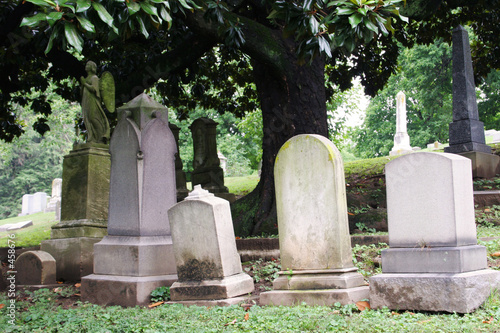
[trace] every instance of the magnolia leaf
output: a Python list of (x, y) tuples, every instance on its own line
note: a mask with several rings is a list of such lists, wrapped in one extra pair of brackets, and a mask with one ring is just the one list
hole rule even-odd
[(38, 6), (44, 7), (48, 7), (53, 6), (51, 7), (55, 7), (58, 5), (54, 2), (49, 0), (26, 0), (26, 1), (34, 4)]
[(139, 4), (143, 11), (150, 15), (154, 16), (158, 16), (157, 9), (152, 5), (146, 2), (140, 2)]
[(355, 14), (349, 17), (349, 23), (350, 23), (352, 28), (354, 28), (362, 21), (363, 17), (363, 16), (358, 13)]
[(163, 20), (168, 23), (168, 28), (169, 30), (172, 24), (172, 18), (169, 13), (166, 9), (165, 7), (161, 7), (160, 11), (160, 15)]
[(66, 39), (70, 45), (74, 47), (79, 53), (81, 53), (83, 44), (83, 40), (79, 34), (78, 33), (74, 25), (70, 23), (66, 23), (65, 26), (65, 35)]
[(49, 53), (53, 46), (53, 42), (55, 38), (56, 40), (59, 34), (58, 31), (56, 28), (54, 28), (51, 34), (46, 48), (44, 52), (45, 54)]
[(52, 26), (56, 23), (56, 22), (62, 18), (63, 14), (63, 12), (52, 12), (47, 15), (47, 21), (51, 27)]
[(131, 1), (127, 3), (127, 7), (130, 14), (131, 15), (135, 14), (137, 12), (141, 9), (141, 5), (140, 7), (139, 3)]
[(81, 12), (85, 11), (91, 7), (91, 1), (89, 0), (77, 0), (76, 3), (76, 12)]
[(136, 19), (139, 25), (139, 28), (142, 34), (147, 38), (149, 37), (149, 34), (141, 17), (137, 16)]
[(39, 13), (31, 17), (24, 17), (20, 25), (21, 26), (33, 27), (38, 26), (41, 21), (46, 21), (47, 19), (47, 15), (42, 13)]
[(97, 12), (101, 20), (105, 23), (110, 27), (111, 27), (113, 31), (117, 34), (118, 34), (118, 29), (114, 26), (112, 17), (108, 12), (105, 7), (101, 4), (96, 2), (92, 2), (92, 6)]
[(337, 15), (350, 15), (356, 12), (354, 9), (350, 8), (337, 8)]
[(89, 32), (95, 33), (95, 28), (93, 24), (87, 19), (83, 17), (79, 16), (76, 16), (79, 22), (83, 29)]

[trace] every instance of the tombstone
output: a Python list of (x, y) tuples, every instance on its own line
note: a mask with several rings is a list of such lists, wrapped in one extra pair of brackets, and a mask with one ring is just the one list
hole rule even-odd
[(27, 194), (23, 195), (22, 202), (22, 212), (18, 216), (23, 216), (32, 214), (44, 211), (46, 207), (47, 203), (47, 194), (43, 192), (38, 192), (34, 194)]
[(248, 294), (254, 290), (253, 278), (242, 272), (241, 262), (237, 250), (229, 202), (215, 196), (202, 188), (197, 184), (194, 189), (184, 201), (179, 203), (170, 209), (168, 213), (172, 232), (172, 236), (179, 280), (172, 285), (170, 291), (171, 301), (188, 301), (184, 304), (209, 305), (225, 305), (236, 304), (246, 299), (238, 296)]
[(331, 305), (337, 302), (344, 304), (356, 302), (368, 297), (368, 289), (362, 276), (353, 265), (350, 240), (343, 164), (340, 153), (332, 142), (320, 135), (304, 135), (294, 136), (282, 146), (276, 158), (275, 171), (275, 181), (280, 253), (282, 270), (273, 285), (275, 290), (261, 294), (260, 304), (289, 305), (305, 303), (309, 305)]
[(33, 226), (33, 222), (30, 220), (31, 221), (26, 221), (10, 224), (5, 224), (0, 226), (0, 232), (6, 231), (10, 231), (17, 230)]
[(50, 253), (57, 261), (57, 279), (67, 281), (79, 281), (84, 276), (93, 273), (93, 245), (101, 240), (107, 233), (106, 229), (108, 214), (110, 167), (109, 145), (101, 143), (73, 144), (73, 149), (63, 159), (63, 172), (61, 188), (61, 202), (56, 204), (56, 217), (60, 222), (53, 226), (51, 230), (51, 239), (41, 243), (41, 250)]
[(218, 152), (218, 156), (220, 163), (220, 165), (224, 173), (226, 172), (227, 164), (227, 159), (219, 150)]
[(33, 286), (56, 285), (56, 261), (49, 253), (42, 251), (27, 251), (18, 256), (15, 262), (15, 267), (17, 272), (16, 277), (16, 284), (26, 286)]
[(445, 147), (445, 152), (459, 154), (472, 160), (473, 177), (488, 178), (494, 177), (498, 173), (500, 173), (500, 157), (495, 155), (491, 154), (491, 147), (485, 144), (484, 124), (479, 119), (476, 97), (475, 87), (468, 33), (461, 25), (453, 30), (453, 122), (449, 124), (449, 147)]
[(110, 141), (111, 167), (108, 227), (108, 235), (94, 246), (94, 274), (82, 278), (82, 300), (102, 305), (114, 305), (131, 306), (148, 304), (151, 291), (160, 286), (169, 286), (177, 279), (175, 262), (167, 210), (176, 203), (175, 166), (176, 143), (168, 124), (168, 116), (167, 109), (146, 95), (141, 94), (119, 109), (119, 119)]
[(400, 157), (388, 163), (385, 170), (386, 175), (389, 242), (390, 248), (382, 252), (382, 274), (370, 278), (370, 301), (372, 309), (386, 306), (392, 309), (404, 310), (441, 311), (465, 313), (473, 311), (486, 300), (495, 286), (500, 287), (500, 273), (487, 269), (486, 247), (477, 245), (475, 223), (471, 163), (469, 159), (458, 155), (442, 153), (421, 152)]
[(193, 170), (191, 179), (193, 187), (199, 184), (205, 189), (218, 196), (230, 201), (235, 201), (234, 194), (229, 193), (228, 188), (224, 186), (224, 173), (221, 167), (217, 152), (216, 135), (216, 128), (218, 123), (208, 118), (202, 117), (194, 121), (190, 127), (193, 139)]
[(495, 143), (500, 143), (500, 131), (495, 130), (491, 129), (493, 130), (489, 130), (485, 131), (485, 137), (487, 142), (490, 143), (494, 144)]
[(52, 182), (52, 192), (46, 207), (44, 212), (49, 212), (56, 211), (56, 207), (58, 202), (60, 203), (61, 199), (62, 185), (62, 179), (60, 178), (55, 178)]
[(412, 152), (412, 148), (410, 145), (410, 139), (407, 132), (406, 102), (406, 98), (404, 92), (400, 91), (396, 97), (397, 104), (396, 113), (396, 133), (394, 137), (394, 145), (390, 153), (391, 156), (396, 155)]
[(183, 170), (183, 163), (180, 157), (179, 142), (179, 134), (180, 128), (174, 124), (170, 123), (169, 122), (169, 126), (174, 136), (178, 153), (176, 154), (175, 163), (176, 182), (177, 198), (177, 202), (181, 201), (187, 196), (189, 192), (186, 185), (186, 176)]

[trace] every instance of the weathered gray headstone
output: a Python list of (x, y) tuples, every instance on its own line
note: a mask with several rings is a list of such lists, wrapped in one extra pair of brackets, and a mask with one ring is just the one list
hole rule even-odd
[(60, 222), (53, 226), (51, 232), (51, 239), (41, 243), (41, 250), (48, 252), (57, 260), (57, 279), (68, 281), (79, 281), (84, 276), (93, 273), (93, 245), (102, 239), (107, 233), (106, 225), (108, 216), (109, 194), (110, 164), (109, 145), (100, 143), (86, 143), (84, 144), (75, 144), (69, 154), (64, 157), (60, 209), (56, 209), (56, 217), (59, 217)]
[(445, 147), (445, 152), (460, 154), (472, 160), (473, 176), (488, 178), (495, 176), (496, 173), (500, 173), (500, 157), (491, 154), (491, 147), (485, 144), (484, 124), (479, 119), (476, 97), (474, 78), (468, 33), (461, 25), (453, 30), (453, 121), (449, 126), (449, 147)]
[(275, 175), (276, 198), (282, 271), (274, 283), (274, 290), (261, 294), (261, 304), (288, 305), (299, 304), (303, 302), (312, 305), (330, 305), (336, 302), (345, 304), (355, 302), (368, 297), (368, 289), (362, 276), (353, 265), (349, 232), (343, 163), (340, 153), (330, 140), (318, 135), (298, 135), (287, 141), (280, 150), (276, 158)]
[(386, 166), (387, 200), (389, 236), (390, 249), (382, 251), (382, 274), (370, 278), (370, 301), (372, 308), (380, 308), (386, 306), (392, 309), (404, 309), (430, 311), (469, 312), (481, 305), (495, 286), (500, 286), (500, 272), (487, 270), (486, 248), (477, 244), (472, 183), (471, 162), (467, 158), (452, 154), (423, 152), (406, 155), (389, 162)]
[(82, 278), (82, 298), (95, 304), (113, 304), (125, 306), (146, 305), (149, 301), (149, 293), (159, 286), (170, 286), (177, 278), (167, 211), (176, 203), (175, 164), (176, 145), (174, 137), (168, 125), (167, 109), (145, 94), (141, 94), (119, 109), (119, 120), (111, 138), (110, 146), (111, 160), (111, 169), (108, 235), (100, 242), (94, 245), (94, 274)]
[(15, 266), (17, 271), (16, 278), (16, 283), (19, 285), (32, 285), (36, 286), (45, 285), (51, 285), (56, 284), (56, 261), (49, 253), (42, 251), (28, 251), (23, 253), (16, 259)]
[(179, 136), (180, 128), (174, 124), (170, 123), (169, 122), (169, 126), (174, 136), (176, 143), (178, 153), (176, 154), (175, 163), (176, 180), (177, 198), (178, 202), (183, 200), (187, 196), (189, 192), (186, 185), (186, 176), (183, 170), (183, 163), (180, 157), (179, 142)]
[(38, 192), (34, 194), (27, 194), (23, 195), (22, 202), (22, 212), (18, 216), (23, 216), (32, 214), (44, 211), (47, 205), (47, 194), (43, 192)]
[(44, 212), (49, 212), (56, 211), (56, 207), (58, 202), (60, 203), (61, 201), (62, 185), (62, 179), (60, 178), (55, 178), (52, 182), (52, 192), (46, 207)]
[(217, 300), (217, 305), (223, 300), (228, 304), (234, 304), (243, 300), (237, 297), (254, 291), (253, 279), (242, 271), (241, 261), (237, 251), (229, 202), (215, 196), (202, 188), (197, 184), (194, 189), (184, 201), (177, 204), (168, 211), (174, 245), (174, 250), (179, 280), (173, 284), (170, 290), (172, 301), (194, 301), (194, 304), (206, 305), (205, 300)]
[(390, 155), (398, 155), (410, 152), (412, 152), (412, 148), (410, 145), (410, 139), (407, 132), (407, 127), (406, 104), (406, 97), (404, 93), (400, 91), (396, 97), (397, 106), (396, 111), (396, 133), (394, 137), (394, 145), (391, 151), (390, 150)]
[(216, 128), (218, 123), (208, 118), (203, 117), (195, 120), (190, 127), (193, 139), (193, 163), (192, 182), (193, 186), (199, 184), (205, 189), (221, 197), (230, 201), (234, 201), (234, 194), (228, 193), (228, 189), (224, 184), (224, 172), (220, 165), (220, 161), (218, 156), (216, 138), (217, 133)]

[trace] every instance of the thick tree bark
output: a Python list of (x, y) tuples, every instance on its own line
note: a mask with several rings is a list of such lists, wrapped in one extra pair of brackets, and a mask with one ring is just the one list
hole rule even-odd
[(232, 207), (235, 231), (238, 236), (277, 234), (277, 224), (274, 179), (274, 169), (275, 159), (281, 146), (290, 138), (299, 134), (318, 134), (328, 136), (326, 109), (326, 100), (324, 82), (324, 61), (318, 58), (314, 60), (312, 64), (299, 65), (295, 50), (295, 46), (292, 40), (283, 40), (281, 32), (276, 30), (274, 37), (277, 42), (282, 44), (284, 52), (282, 58), (286, 59), (286, 69), (281, 73), (272, 70), (270, 65), (256, 59), (252, 60), (253, 70), (263, 116), (263, 150), (261, 179), (255, 190), (245, 197), (234, 203)]

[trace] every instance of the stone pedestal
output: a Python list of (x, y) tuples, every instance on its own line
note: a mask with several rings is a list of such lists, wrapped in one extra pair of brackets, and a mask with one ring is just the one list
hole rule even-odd
[(318, 135), (299, 135), (287, 141), (280, 150), (276, 159), (275, 170), (276, 195), (281, 262), (283, 270), (273, 285), (275, 290), (261, 294), (261, 304), (285, 305), (295, 305), (304, 302), (310, 305), (329, 305), (339, 302), (343, 304), (353, 303), (368, 297), (368, 289), (363, 278), (353, 266), (348, 223), (343, 164), (338, 149), (327, 139)]
[(236, 245), (229, 203), (202, 189), (200, 185), (196, 185), (194, 191), (182, 202), (169, 209), (169, 216), (174, 244), (174, 250), (179, 280), (173, 284), (170, 290), (172, 301), (202, 301), (201, 305), (206, 304), (206, 300), (212, 300), (219, 303), (222, 299), (228, 304), (232, 303), (230, 299), (250, 293), (254, 290), (253, 280), (250, 276), (242, 272), (242, 268)]
[(168, 219), (167, 210), (176, 203), (175, 168), (175, 155), (177, 151), (174, 137), (168, 126), (168, 114), (166, 109), (143, 93), (119, 109), (119, 119), (110, 142), (111, 164), (108, 235), (94, 246), (94, 274), (82, 278), (82, 300), (104, 305), (114, 305), (131, 306), (148, 304), (151, 291), (160, 286), (169, 286), (177, 279)]
[(107, 233), (106, 229), (108, 212), (110, 168), (110, 157), (107, 145), (92, 143), (74, 145), (73, 150), (63, 158), (63, 178), (61, 196), (61, 222), (53, 226), (51, 232), (51, 240), (41, 242), (41, 250), (49, 253), (57, 260), (57, 279), (67, 281), (79, 281), (81, 277), (92, 273), (93, 261), (93, 244), (101, 240)]
[(492, 290), (500, 286), (500, 272), (487, 270), (486, 247), (477, 245), (474, 215), (474, 206), (472, 186), (472, 173), (470, 160), (459, 155), (436, 153), (413, 153), (387, 163), (386, 170), (389, 241), (390, 248), (382, 252), (382, 274), (370, 278), (370, 302), (372, 308), (386, 307), (401, 310), (443, 311), (464, 313), (473, 311), (484, 302)]
[(460, 153), (458, 154), (471, 160), (472, 165), (473, 177), (476, 178), (492, 178), (496, 176), (494, 175), (500, 174), (500, 156), (488, 153), (484, 153), (476, 151)]

